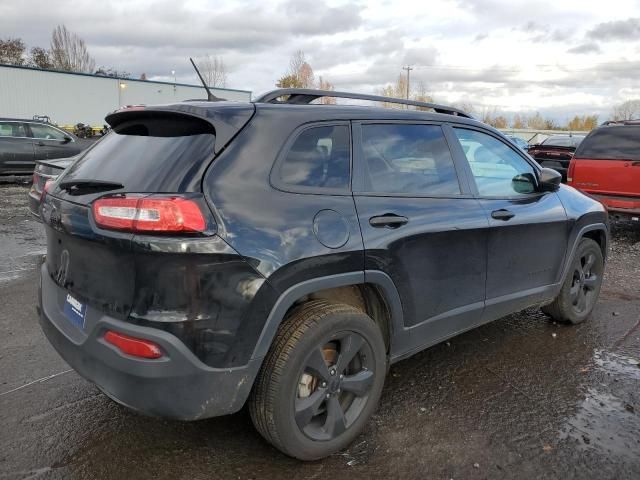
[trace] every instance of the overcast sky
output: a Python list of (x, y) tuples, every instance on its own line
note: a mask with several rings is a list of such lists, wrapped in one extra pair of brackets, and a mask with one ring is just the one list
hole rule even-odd
[(62, 23), (85, 39), (96, 64), (130, 72), (136, 77), (145, 72), (148, 78), (172, 81), (171, 70), (175, 70), (179, 82), (194, 83), (196, 79), (187, 57), (211, 54), (222, 56), (229, 69), (228, 86), (258, 93), (271, 89), (287, 68), (290, 55), (302, 48), (315, 72), (332, 82), (337, 89), (372, 93), (396, 79), (403, 65), (413, 64), (412, 83), (423, 82), (438, 103), (467, 102), (478, 108), (495, 108), (505, 113), (540, 111), (561, 121), (575, 114), (597, 113), (604, 121), (614, 104), (630, 98), (640, 98), (640, 0), (588, 1), (584, 0), (524, 1), (479, 0), (379, 1), (346, 2), (327, 0), (310, 0), (273, 2), (256, 0), (228, 1), (139, 0), (90, 2), (66, 0), (3, 0), (0, 4), (0, 36), (20, 37), (30, 46), (48, 46), (52, 28)]

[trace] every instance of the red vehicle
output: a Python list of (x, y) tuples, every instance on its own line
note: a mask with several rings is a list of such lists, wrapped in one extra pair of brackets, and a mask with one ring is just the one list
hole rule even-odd
[(567, 171), (571, 160), (576, 149), (585, 137), (584, 135), (554, 135), (547, 138), (539, 144), (532, 145), (528, 148), (528, 152), (542, 167), (551, 168), (561, 173), (563, 182), (567, 182)]
[(628, 121), (624, 122), (611, 122), (592, 131), (579, 146), (570, 164), (567, 183), (601, 201), (608, 209), (612, 216), (626, 218), (636, 222), (640, 221), (640, 121)]

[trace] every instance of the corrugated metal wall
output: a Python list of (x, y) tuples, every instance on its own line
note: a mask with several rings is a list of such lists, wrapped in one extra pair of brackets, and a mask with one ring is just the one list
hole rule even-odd
[[(138, 80), (124, 80), (88, 75), (63, 73), (0, 65), (0, 117), (31, 118), (35, 115), (48, 115), (52, 122), (62, 125), (70, 125), (80, 122), (97, 126), (103, 124), (105, 115), (121, 106), (136, 104), (159, 104), (192, 99), (203, 99), (207, 96), (203, 87)], [(247, 101), (251, 100), (251, 92), (239, 90), (221, 89), (211, 89), (215, 95), (228, 100)]]

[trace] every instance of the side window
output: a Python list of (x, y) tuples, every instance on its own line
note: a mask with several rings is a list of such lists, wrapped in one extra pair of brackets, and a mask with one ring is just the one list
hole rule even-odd
[(32, 123), (30, 126), (34, 138), (42, 139), (57, 140), (64, 140), (65, 134), (58, 130), (46, 125)]
[(301, 132), (292, 145), (280, 165), (278, 174), (280, 182), (290, 185), (308, 187), (347, 189), (350, 184), (350, 136), (349, 127), (345, 125), (312, 127)]
[(27, 137), (26, 130), (25, 132), (24, 124), (15, 122), (0, 122), (0, 137)]
[(537, 181), (534, 168), (511, 148), (499, 140), (487, 134), (472, 130), (458, 128), (454, 128), (456, 134), (468, 161), (480, 195), (489, 196), (508, 197), (535, 193)]
[(391, 193), (402, 193), (426, 195), (455, 195), (461, 192), (452, 157), (441, 127), (436, 125), (378, 124), (364, 124), (362, 128), (362, 145), (365, 164), (365, 190), (374, 192)]

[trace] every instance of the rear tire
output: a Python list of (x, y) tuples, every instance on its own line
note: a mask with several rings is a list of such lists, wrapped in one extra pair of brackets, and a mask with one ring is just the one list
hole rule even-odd
[(287, 455), (303, 460), (317, 460), (347, 447), (363, 429), (378, 403), (386, 374), (386, 348), (380, 329), (370, 317), (353, 307), (345, 304), (333, 304), (323, 300), (314, 300), (296, 307), (281, 325), (271, 348), (264, 361), (249, 400), (249, 411), (255, 427), (266, 440)]
[(558, 322), (576, 324), (583, 322), (591, 313), (597, 301), (601, 286), (604, 270), (604, 264), (602, 252), (597, 242), (588, 238), (583, 238), (578, 245), (567, 276), (558, 295), (551, 304), (542, 307), (542, 311)]

